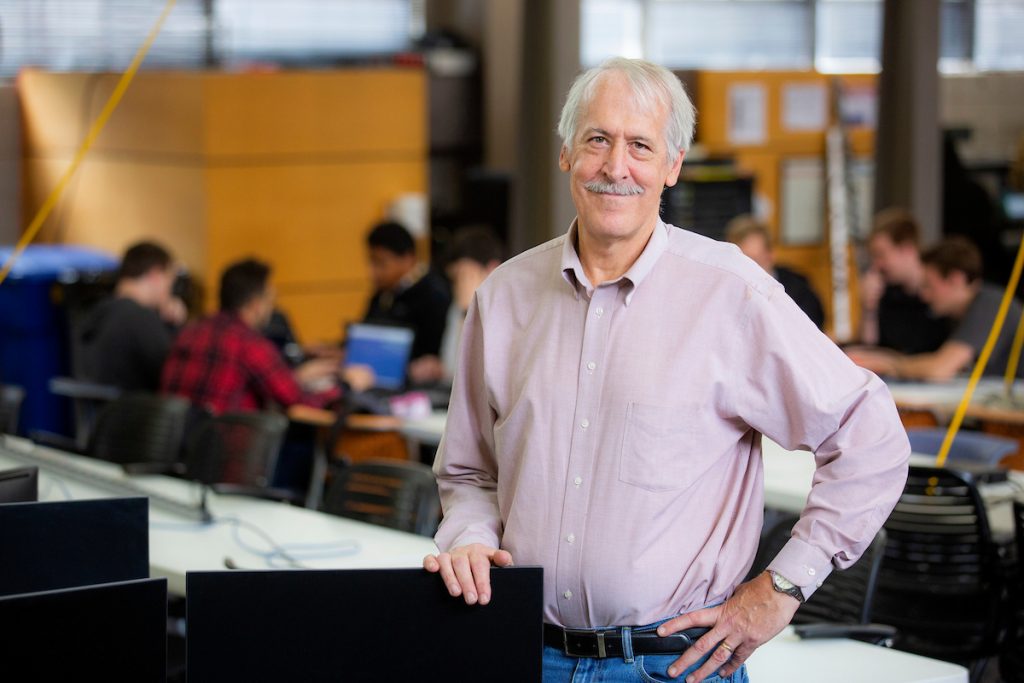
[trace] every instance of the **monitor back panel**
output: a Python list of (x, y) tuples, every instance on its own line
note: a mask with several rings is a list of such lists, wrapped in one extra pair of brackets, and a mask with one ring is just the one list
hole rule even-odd
[(0, 471), (0, 504), (24, 502), (33, 502), (38, 500), (38, 467), (25, 467), (21, 468)]
[(18, 594), (103, 583), (149, 578), (148, 533), (148, 499), (140, 497), (73, 501), (0, 504), (0, 595)]
[(542, 637), (542, 568), (535, 567), (492, 569), (493, 599), (488, 606), (467, 606), (463, 600), (450, 597), (438, 576), (419, 569), (232, 572), (195, 572), (187, 575), (188, 675), (190, 683), (256, 680), (351, 681), (431, 680), (438, 676), (451, 681), (539, 681), (541, 677)]
[(121, 681), (142, 683), (164, 681), (166, 677), (167, 579), (146, 579), (133, 581), (0, 597), (0, 679), (7, 681)]

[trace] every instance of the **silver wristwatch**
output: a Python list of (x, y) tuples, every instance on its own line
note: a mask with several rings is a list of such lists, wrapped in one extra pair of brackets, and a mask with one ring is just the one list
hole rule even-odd
[(790, 581), (774, 570), (768, 570), (771, 578), (773, 588), (778, 592), (784, 593), (791, 596), (796, 599), (801, 603), (805, 603), (805, 598), (801, 589)]

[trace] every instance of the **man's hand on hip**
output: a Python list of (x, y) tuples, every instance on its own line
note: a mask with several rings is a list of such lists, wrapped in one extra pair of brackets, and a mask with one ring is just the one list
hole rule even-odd
[(748, 659), (755, 649), (772, 638), (788, 625), (800, 604), (796, 598), (777, 591), (773, 588), (770, 575), (764, 572), (752, 580), (737, 587), (734, 595), (721, 605), (688, 613), (667, 621), (658, 628), (658, 635), (664, 636), (693, 627), (713, 627), (669, 667), (669, 676), (677, 676), (711, 651), (710, 657), (697, 671), (686, 678), (688, 682), (703, 680), (717, 671), (723, 676), (731, 675)]
[(472, 605), (478, 603), (484, 606), (490, 602), (491, 594), (489, 574), (491, 565), (505, 567), (513, 565), (511, 554), (507, 551), (494, 548), (480, 544), (471, 544), (454, 548), (449, 552), (436, 555), (428, 555), (424, 558), (423, 567), (430, 572), (439, 572), (450, 594), (454, 597), (463, 596), (467, 604)]

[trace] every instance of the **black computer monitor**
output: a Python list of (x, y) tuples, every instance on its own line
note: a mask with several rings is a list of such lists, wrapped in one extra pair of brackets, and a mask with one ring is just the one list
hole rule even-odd
[(0, 505), (0, 596), (103, 583), (149, 578), (148, 532), (148, 499), (140, 497), (56, 502), (16, 503)]
[(38, 500), (38, 467), (25, 467), (0, 471), (0, 504), (7, 503), (32, 502)]
[(541, 679), (543, 573), (540, 567), (493, 569), (493, 598), (488, 606), (470, 606), (448, 594), (440, 578), (421, 569), (196, 572), (187, 574), (187, 666), (189, 683), (230, 680), (377, 681), (415, 677), (428, 680), (439, 671), (445, 680), (532, 681)]
[(165, 578), (105, 584), (0, 597), (0, 679), (7, 681), (68, 681), (77, 680), (145, 682), (166, 680), (167, 583)]

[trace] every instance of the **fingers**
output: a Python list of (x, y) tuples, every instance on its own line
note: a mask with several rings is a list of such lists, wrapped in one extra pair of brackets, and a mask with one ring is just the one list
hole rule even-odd
[(491, 601), (490, 568), (492, 564), (504, 567), (513, 565), (512, 555), (507, 551), (499, 550), (478, 544), (454, 548), (452, 552), (425, 556), (423, 562), (424, 569), (433, 573), (439, 573), (449, 593), (454, 597), (462, 596), (469, 605), (477, 604), (486, 605)]
[(736, 648), (732, 656), (719, 670), (719, 675), (723, 677), (727, 677), (731, 675), (740, 668), (755, 650), (745, 645)]
[[(679, 676), (715, 649), (719, 643), (726, 639), (721, 629), (713, 628), (700, 638), (679, 657), (670, 667), (668, 672), (671, 677)], [(722, 653), (726, 655), (719, 664), (729, 659), (727, 651)], [(687, 681), (691, 681), (692, 674), (687, 677)], [(694, 678), (694, 680), (703, 680), (703, 678)], [(715, 658), (712, 654), (710, 661)]]
[(702, 609), (678, 616), (664, 623), (659, 626), (657, 632), (659, 636), (664, 637), (683, 630), (694, 627), (713, 626), (717, 623), (722, 606)]
[[(713, 649), (709, 657), (697, 670), (686, 677), (686, 683), (695, 683), (701, 681), (711, 676), (728, 665), (736, 655), (736, 648), (725, 639), (712, 644)], [(686, 669), (680, 669), (680, 673)]]

